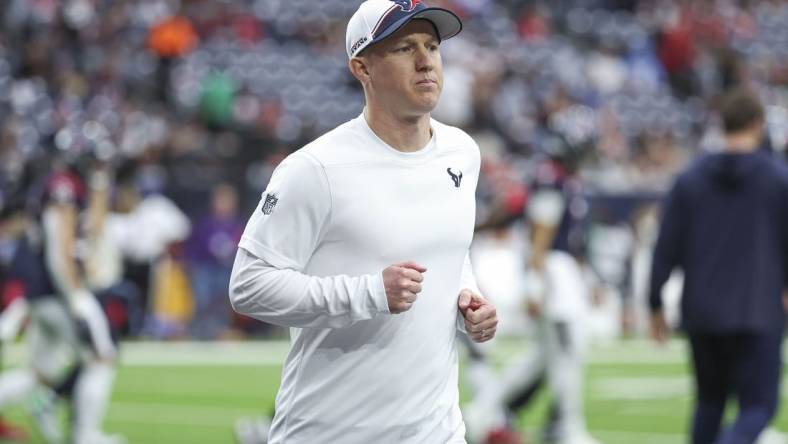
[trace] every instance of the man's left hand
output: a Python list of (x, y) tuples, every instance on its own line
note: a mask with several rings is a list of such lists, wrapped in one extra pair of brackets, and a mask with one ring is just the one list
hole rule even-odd
[(660, 345), (665, 344), (669, 338), (670, 331), (663, 311), (661, 309), (652, 312), (650, 316), (650, 335), (653, 340)]
[(788, 314), (788, 290), (784, 290), (783, 293), (782, 297), (783, 307), (786, 314)]
[(468, 336), (475, 342), (486, 342), (494, 337), (497, 329), (498, 320), (495, 306), (489, 301), (468, 289), (463, 289), (460, 293), (458, 299), (458, 307), (465, 320), (465, 326)]

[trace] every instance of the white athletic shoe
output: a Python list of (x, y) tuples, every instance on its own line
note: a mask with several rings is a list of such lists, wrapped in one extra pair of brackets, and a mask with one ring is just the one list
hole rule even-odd
[(268, 418), (262, 417), (247, 417), (239, 419), (235, 422), (234, 429), (236, 439), (239, 444), (266, 444), (268, 440), (268, 434), (271, 426), (271, 422)]
[(566, 439), (562, 440), (562, 444), (600, 444), (600, 442), (595, 439), (589, 434), (587, 432), (578, 433), (574, 434)]
[(507, 427), (507, 418), (501, 409), (490, 407), (492, 406), (484, 405), (477, 401), (473, 401), (462, 407), (462, 414), (466, 427), (466, 438), (469, 444), (480, 444), (485, 442), (490, 432)]
[(770, 427), (764, 430), (759, 437), (757, 444), (788, 444), (788, 435), (780, 432), (775, 429)]
[(64, 432), (62, 423), (59, 415), (57, 395), (51, 390), (40, 386), (34, 393), (29, 401), (27, 406), (30, 414), (33, 418), (37, 428), (47, 444), (60, 444), (64, 442)]
[(92, 432), (94, 433), (86, 434), (75, 439), (75, 444), (128, 444), (127, 439), (121, 435), (115, 434), (110, 435), (99, 432)]

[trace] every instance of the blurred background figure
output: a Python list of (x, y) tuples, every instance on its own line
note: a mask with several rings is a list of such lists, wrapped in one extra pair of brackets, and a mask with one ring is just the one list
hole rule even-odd
[[(2, 289), (2, 295), (0, 315), (0, 353), (5, 354), (8, 346), (17, 336), (21, 330), (29, 312), (29, 308), (26, 301), (20, 293), (20, 289), (9, 277), (12, 262), (20, 238), (26, 228), (26, 222), (21, 214), (22, 208), (18, 207), (18, 196), (13, 196), (13, 190), (10, 195), (5, 192), (0, 200), (0, 289)], [(0, 439), (15, 442), (27, 442), (28, 434), (24, 429), (9, 422), (0, 415)], [(4, 384), (3, 380), (8, 373), (2, 368), (3, 373), (0, 373), (0, 385)], [(0, 355), (0, 364), (3, 364), (4, 355)]]
[(238, 213), (238, 197), (234, 188), (228, 184), (219, 184), (212, 190), (209, 212), (198, 219), (187, 243), (187, 261), (195, 306), (194, 317), (192, 321), (192, 336), (198, 339), (215, 339), (229, 335), (233, 313), (227, 295), (236, 249), (245, 225)]
[(124, 282), (114, 291), (129, 302), (121, 316), (126, 320), (126, 328), (122, 331), (126, 336), (150, 335), (157, 338), (184, 337), (191, 318), (192, 296), (183, 264), (177, 260), (180, 254), (182, 244), (189, 234), (191, 227), (189, 219), (170, 199), (145, 183), (146, 169), (134, 161), (126, 161), (119, 169), (118, 185), (113, 210), (110, 214), (107, 222), (110, 240), (120, 254), (125, 274)]
[[(29, 366), (8, 371), (0, 379), (0, 405), (23, 401), (37, 390), (46, 394), (34, 414), (40, 421), (40, 430), (49, 442), (58, 442), (66, 436), (73, 442), (89, 444), (117, 443), (126, 442), (121, 436), (105, 434), (102, 429), (114, 378), (116, 350), (106, 315), (95, 295), (96, 286), (110, 281), (101, 280), (102, 267), (96, 268), (94, 260), (103, 256), (100, 246), (112, 183), (111, 169), (91, 153), (82, 153), (77, 156), (56, 157), (53, 163), (38, 176), (26, 168), (28, 176), (19, 181), (29, 187), (16, 192), (30, 192), (14, 196), (20, 204), (11, 215), (10, 225), (18, 227), (11, 232), (16, 241), (8, 272), (9, 281), (28, 302), (30, 323), (27, 333), (30, 351)], [(71, 424), (67, 431), (58, 430), (58, 415), (55, 409), (55, 395), (62, 395), (71, 401)], [(13, 339), (15, 328), (10, 328), (7, 339)]]
[[(522, 305), (532, 319), (536, 341), (526, 355), (503, 370), (500, 379), (487, 377), (487, 389), (478, 392), (491, 394), (477, 399), (468, 410), (472, 425), (475, 415), (487, 415), (489, 432), (485, 442), (494, 443), (515, 442), (504, 430), (513, 428), (512, 420), (521, 408), (529, 403), (540, 386), (545, 385), (551, 389), (552, 407), (547, 425), (542, 434), (545, 442), (574, 444), (596, 443), (586, 430), (583, 409), (583, 377), (585, 355), (588, 345), (589, 316), (592, 290), (595, 280), (589, 281), (589, 274), (583, 270), (587, 256), (588, 204), (582, 192), (582, 185), (577, 177), (578, 167), (583, 157), (594, 146), (590, 135), (579, 137), (574, 144), (557, 131), (544, 132), (540, 140), (541, 158), (528, 188), (527, 201), (516, 206), (524, 214), (527, 229), (528, 249), (523, 254), (519, 278), (509, 278), (506, 284), (522, 293)], [(498, 208), (493, 214), (513, 214), (508, 208)]]
[[(527, 403), (533, 386), (546, 378), (553, 400), (550, 422), (543, 433), (545, 441), (570, 444), (591, 444), (597, 442), (587, 433), (584, 414), (583, 389), (585, 357), (589, 342), (589, 317), (591, 298), (597, 280), (590, 278), (592, 273), (585, 270), (588, 254), (588, 204), (583, 195), (583, 185), (576, 174), (582, 159), (594, 146), (593, 134), (579, 134), (573, 142), (558, 132), (545, 134), (540, 145), (547, 158), (537, 168), (526, 210), (529, 232), (530, 248), (524, 285), (527, 311), (537, 324), (536, 330), (537, 342), (531, 356), (521, 363), (516, 371), (520, 384), (505, 379), (510, 391), (503, 400), (508, 406), (516, 410), (519, 403)], [(509, 370), (510, 377), (516, 372)], [(520, 393), (515, 389), (520, 385)]]
[[(654, 252), (648, 302), (651, 312), (651, 334), (657, 342), (666, 342), (669, 332), (663, 309), (661, 290), (674, 268), (680, 267), (685, 275), (681, 307), (682, 329), (688, 334), (695, 379), (696, 405), (691, 431), (693, 444), (755, 442), (777, 411), (782, 367), (782, 347), (786, 316), (786, 273), (788, 262), (788, 168), (762, 149), (764, 120), (762, 106), (756, 96), (745, 88), (736, 88), (721, 98), (719, 111), (725, 135), (720, 152), (701, 157), (679, 176), (665, 201), (659, 234)], [(740, 412), (729, 427), (723, 426), (723, 414), (730, 395), (737, 397)]]

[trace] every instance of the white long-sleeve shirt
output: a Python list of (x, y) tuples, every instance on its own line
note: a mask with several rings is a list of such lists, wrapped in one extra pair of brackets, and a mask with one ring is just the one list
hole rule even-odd
[(280, 269), (249, 253), (243, 249), (239, 249), (233, 268), (232, 287), (232, 304), (236, 311), (268, 323), (287, 327), (310, 328), (341, 328), (349, 326), (358, 321), (372, 318), (380, 314), (389, 312), (381, 275), (367, 275), (352, 277), (343, 275), (322, 277), (310, 276), (292, 269)]
[[(271, 324), (287, 327), (341, 328), (350, 325), (356, 321), (370, 318), (389, 311), (381, 274), (375, 274), (353, 277), (343, 275), (322, 277), (309, 276), (291, 269), (280, 269), (240, 248), (237, 253), (233, 268), (231, 295), (231, 302), (237, 312)], [(460, 288), (468, 288), (480, 294), (469, 256), (465, 257)], [(464, 319), (458, 311), (457, 316), (457, 329), (465, 334)]]
[[(231, 281), (231, 302), (237, 311), (267, 322), (291, 327), (292, 349), (285, 361), (270, 443), (464, 443), (464, 428), (458, 403), (456, 331), (462, 324), (456, 303), (460, 288), (476, 288), (467, 254), (473, 231), (479, 162), (478, 147), (463, 131), (432, 121), (433, 138), (425, 148), (413, 153), (402, 153), (388, 146), (373, 133), (362, 116), (343, 125), (288, 157), (276, 170), (243, 234)], [(410, 259), (426, 267), (422, 293), (408, 312), (390, 315), (381, 273), (385, 267)]]

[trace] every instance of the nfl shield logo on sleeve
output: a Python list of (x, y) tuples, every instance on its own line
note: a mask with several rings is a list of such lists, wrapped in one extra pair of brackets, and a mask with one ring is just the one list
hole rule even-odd
[(277, 203), (279, 199), (274, 195), (270, 193), (266, 195), (262, 208), (262, 212), (267, 215), (270, 215)]

